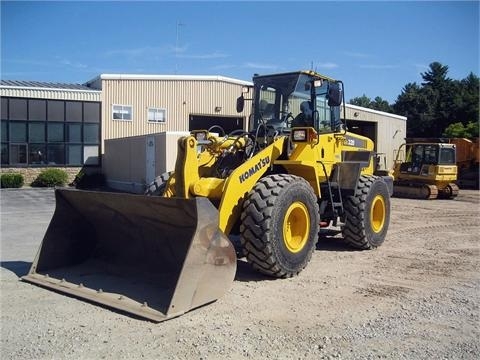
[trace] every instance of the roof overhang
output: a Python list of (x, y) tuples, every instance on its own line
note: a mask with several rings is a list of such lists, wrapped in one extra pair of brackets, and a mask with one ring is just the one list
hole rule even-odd
[(346, 108), (353, 109), (351, 110), (356, 110), (370, 113), (375, 114), (380, 116), (393, 118), (405, 121), (407, 121), (407, 117), (386, 112), (384, 112), (372, 109), (350, 104), (345, 104)]
[(170, 75), (126, 74), (102, 74), (87, 82), (86, 84), (90, 84), (95, 82), (99, 80), (136, 80), (171, 81), (214, 81), (230, 83), (239, 85), (244, 86), (249, 86), (253, 85), (252, 82), (242, 80), (233, 78), (215, 75)]

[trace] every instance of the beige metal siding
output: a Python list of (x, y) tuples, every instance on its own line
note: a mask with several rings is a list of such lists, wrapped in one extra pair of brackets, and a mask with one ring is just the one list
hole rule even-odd
[(377, 139), (373, 139), (376, 143), (376, 152), (385, 154), (386, 158), (387, 167), (392, 169), (397, 150), (404, 141), (406, 134), (406, 126), (407, 118), (402, 116), (368, 109), (355, 106), (347, 105), (346, 110), (347, 126), (348, 124), (348, 119), (360, 121), (372, 122), (377, 124)]
[[(155, 179), (147, 179), (147, 150), (147, 141), (150, 136), (139, 136), (116, 139), (109, 139), (105, 141), (105, 153), (103, 157), (102, 167), (102, 171), (105, 175), (108, 185), (115, 189), (132, 192), (141, 193), (145, 190), (145, 186)], [(177, 153), (177, 141), (182, 136), (188, 135), (188, 132), (168, 132), (154, 135), (154, 147), (153, 151), (155, 158), (155, 165), (154, 178), (168, 171), (174, 171)]]
[(0, 95), (3, 97), (36, 98), (47, 99), (69, 100), (80, 101), (100, 101), (101, 95), (101, 91), (91, 91), (73, 90), (51, 89), (41, 89), (13, 87), (0, 87)]
[[(241, 93), (242, 85), (218, 81), (186, 80), (119, 80), (103, 79), (102, 84), (102, 109), (103, 119), (102, 140), (170, 131), (188, 131), (189, 114), (202, 114), (218, 116), (239, 116), (247, 118), (250, 111), (250, 106), (246, 106), (244, 111), (238, 115), (236, 111), (236, 99)], [(113, 120), (112, 105), (131, 105), (133, 109), (133, 121)], [(166, 123), (149, 123), (147, 120), (148, 108), (166, 108)], [(215, 107), (221, 107), (221, 112), (215, 112)]]
[(177, 154), (177, 144), (180, 137), (188, 135), (188, 132), (169, 132), (155, 135), (155, 176), (159, 176), (168, 171), (172, 171), (175, 169), (175, 165)]

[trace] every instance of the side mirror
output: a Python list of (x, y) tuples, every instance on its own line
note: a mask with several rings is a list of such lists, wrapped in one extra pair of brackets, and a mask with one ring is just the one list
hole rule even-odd
[(242, 93), (242, 95), (241, 96), (237, 98), (236, 107), (237, 112), (239, 113), (243, 111), (244, 107), (245, 100)]
[(342, 90), (340, 86), (340, 83), (330, 83), (328, 89), (328, 105), (331, 106), (340, 106), (342, 102), (343, 98), (342, 94)]

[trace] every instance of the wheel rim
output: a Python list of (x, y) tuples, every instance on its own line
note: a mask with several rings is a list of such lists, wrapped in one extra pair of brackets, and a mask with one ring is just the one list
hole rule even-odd
[(289, 207), (285, 215), (283, 225), (283, 232), (284, 242), (288, 250), (293, 253), (298, 253), (303, 249), (308, 240), (310, 227), (310, 221), (307, 207), (302, 202), (294, 202)]
[(375, 233), (379, 233), (383, 229), (385, 221), (385, 216), (386, 212), (384, 199), (381, 195), (377, 195), (372, 202), (372, 206), (370, 212), (371, 225), (372, 229)]

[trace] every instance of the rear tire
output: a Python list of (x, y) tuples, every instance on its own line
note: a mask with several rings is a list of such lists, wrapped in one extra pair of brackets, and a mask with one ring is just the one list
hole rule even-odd
[(345, 223), (342, 229), (344, 240), (350, 245), (359, 249), (372, 249), (378, 247), (384, 242), (388, 228), (390, 219), (390, 198), (387, 185), (379, 176), (368, 176), (362, 175), (359, 179), (354, 195), (347, 198), (344, 203), (345, 215)]
[(154, 181), (148, 185), (147, 189), (144, 194), (144, 195), (151, 196), (163, 196), (163, 195), (165, 191), (168, 180), (173, 172), (166, 172), (161, 175), (157, 177), (156, 177)]
[(296, 275), (307, 265), (310, 260), (318, 239), (320, 217), (317, 199), (309, 183), (305, 180), (297, 176), (285, 174), (276, 174), (262, 178), (248, 194), (244, 203), (240, 228), (243, 251), (252, 267), (264, 274), (279, 278), (284, 278)]

